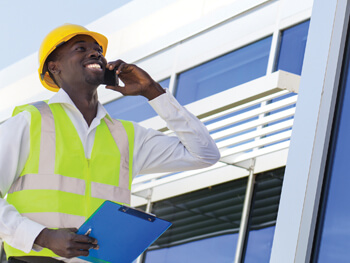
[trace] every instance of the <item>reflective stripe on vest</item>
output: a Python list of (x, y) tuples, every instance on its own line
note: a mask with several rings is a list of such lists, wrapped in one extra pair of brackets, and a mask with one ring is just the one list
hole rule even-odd
[[(104, 118), (96, 129), (95, 140), (90, 160), (85, 158), (85, 152), (78, 134), (69, 118), (60, 104), (48, 104), (44, 102), (39, 102), (16, 108), (15, 113), (25, 110), (31, 112), (30, 139), (30, 151), (27, 162), (22, 173), (9, 190), (7, 200), (23, 215), (50, 228), (79, 227), (98, 207), (105, 199), (125, 204), (130, 204), (130, 193), (132, 177), (132, 163), (134, 136), (133, 126), (131, 122), (112, 120), (107, 117)], [(45, 249), (40, 252), (32, 252), (27, 254), (6, 245), (6, 252), (8, 256), (22, 256), (26, 255), (47, 256), (56, 256), (49, 250)]]

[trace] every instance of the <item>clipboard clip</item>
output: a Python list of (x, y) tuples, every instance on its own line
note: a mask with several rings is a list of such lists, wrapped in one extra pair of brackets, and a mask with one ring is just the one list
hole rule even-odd
[(92, 228), (89, 228), (85, 234), (83, 235), (88, 236), (91, 234)]
[(156, 218), (155, 216), (144, 212), (130, 207), (125, 206), (121, 206), (118, 210), (124, 213), (138, 217), (142, 219), (150, 222), (154, 222)]

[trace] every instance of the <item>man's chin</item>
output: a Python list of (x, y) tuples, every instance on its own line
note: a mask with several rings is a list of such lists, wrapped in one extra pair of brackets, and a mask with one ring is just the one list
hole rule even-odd
[(91, 85), (97, 85), (97, 86), (103, 83), (103, 77), (96, 77), (92, 78), (86, 78), (86, 82)]

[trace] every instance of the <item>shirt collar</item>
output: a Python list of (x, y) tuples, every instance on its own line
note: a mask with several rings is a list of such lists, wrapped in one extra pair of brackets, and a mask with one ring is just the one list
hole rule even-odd
[[(56, 94), (49, 99), (48, 104), (57, 103), (65, 104), (70, 106), (74, 108), (75, 110), (79, 111), (78, 109), (67, 93), (66, 93), (64, 89), (61, 88)], [(113, 120), (101, 103), (98, 100), (98, 105), (96, 117), (98, 119), (102, 119), (105, 117), (107, 117), (112, 123), (113, 121)]]

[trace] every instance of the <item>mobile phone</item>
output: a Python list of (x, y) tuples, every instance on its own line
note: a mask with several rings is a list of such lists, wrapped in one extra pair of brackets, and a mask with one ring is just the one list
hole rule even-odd
[(111, 86), (118, 86), (119, 82), (118, 77), (116, 73), (117, 69), (110, 70), (106, 68), (105, 70), (103, 84)]

